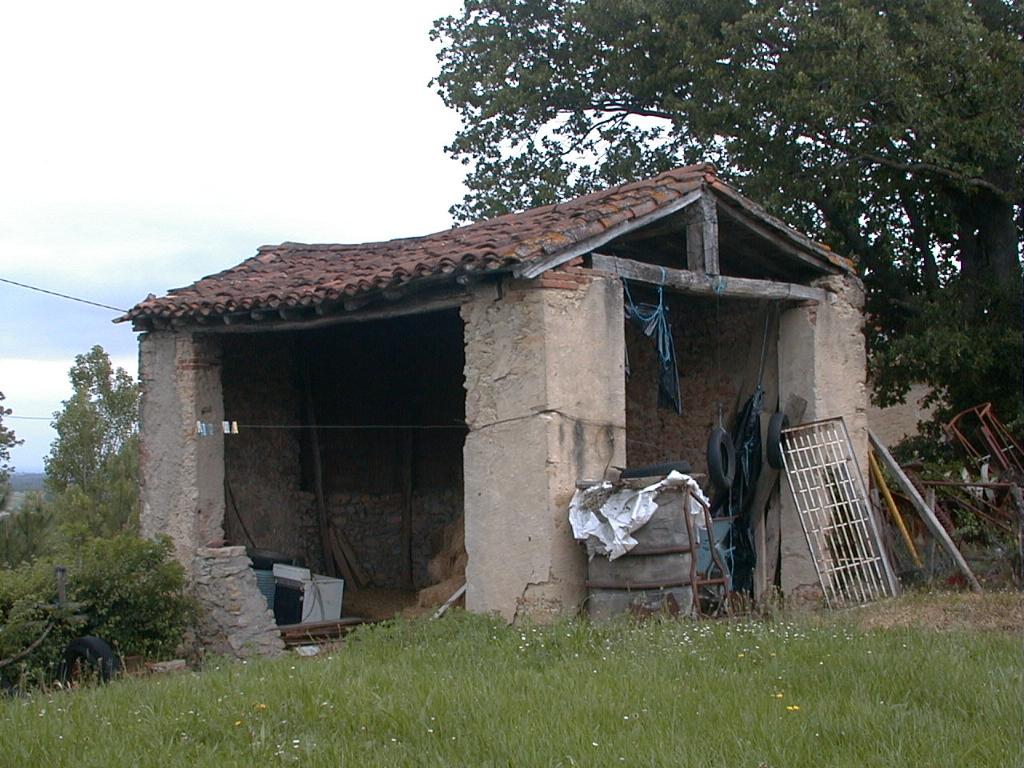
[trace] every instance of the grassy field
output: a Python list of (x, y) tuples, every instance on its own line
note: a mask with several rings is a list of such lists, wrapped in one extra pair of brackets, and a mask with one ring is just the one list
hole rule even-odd
[(457, 613), (440, 621), (384, 625), (365, 629), (324, 658), (209, 664), (204, 672), (119, 681), (104, 688), (42, 694), (0, 702), (0, 766), (310, 766), (774, 766), (1017, 766), (1024, 751), (1021, 734), (1024, 675), (1020, 639), (1004, 632), (942, 632), (901, 629), (860, 631), (846, 619), (800, 622), (654, 623), (596, 628), (576, 622), (552, 627), (508, 628), (489, 619)]

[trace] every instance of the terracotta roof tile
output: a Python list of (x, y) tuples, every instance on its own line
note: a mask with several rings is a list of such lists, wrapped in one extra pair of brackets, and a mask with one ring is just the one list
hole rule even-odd
[(675, 169), (652, 178), (615, 187), (558, 204), (541, 207), (419, 237), (354, 245), (285, 243), (259, 248), (256, 255), (236, 266), (159, 297), (149, 297), (132, 308), (122, 320), (154, 318), (193, 318), (284, 306), (311, 306), (364, 292), (400, 285), (440, 274), (507, 269), (543, 259), (663, 207), (712, 179), (720, 185), (711, 166), (702, 164)]

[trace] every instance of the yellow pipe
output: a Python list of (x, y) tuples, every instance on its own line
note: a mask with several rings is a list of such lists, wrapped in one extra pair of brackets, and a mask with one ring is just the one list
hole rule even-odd
[(923, 564), (896, 504), (892, 496), (873, 451), (869, 450), (868, 457), (871, 472), (877, 486), (885, 499), (890, 515), (900, 531), (915, 564), (918, 568), (922, 568)]

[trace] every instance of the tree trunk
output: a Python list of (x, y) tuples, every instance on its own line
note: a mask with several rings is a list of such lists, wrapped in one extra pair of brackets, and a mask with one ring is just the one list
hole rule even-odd
[(1019, 284), (1021, 269), (1018, 253), (1019, 243), (1019, 232), (1012, 205), (995, 194), (982, 190), (969, 195), (959, 194), (955, 196), (955, 204), (959, 220), (960, 258), (962, 275), (969, 280), (994, 280), (1004, 284)]

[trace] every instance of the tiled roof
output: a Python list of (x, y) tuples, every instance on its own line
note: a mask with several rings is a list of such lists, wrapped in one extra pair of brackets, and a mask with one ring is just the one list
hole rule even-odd
[(171, 290), (165, 297), (148, 297), (130, 310), (122, 320), (143, 320), (149, 318), (192, 320), (263, 309), (317, 306), (378, 289), (393, 288), (428, 276), (506, 270), (538, 262), (662, 209), (703, 185), (720, 184), (711, 165), (700, 164), (671, 170), (649, 179), (622, 185), (558, 204), (531, 209), (420, 237), (354, 245), (286, 243), (259, 248), (257, 255), (228, 270), (201, 279), (187, 287)]

